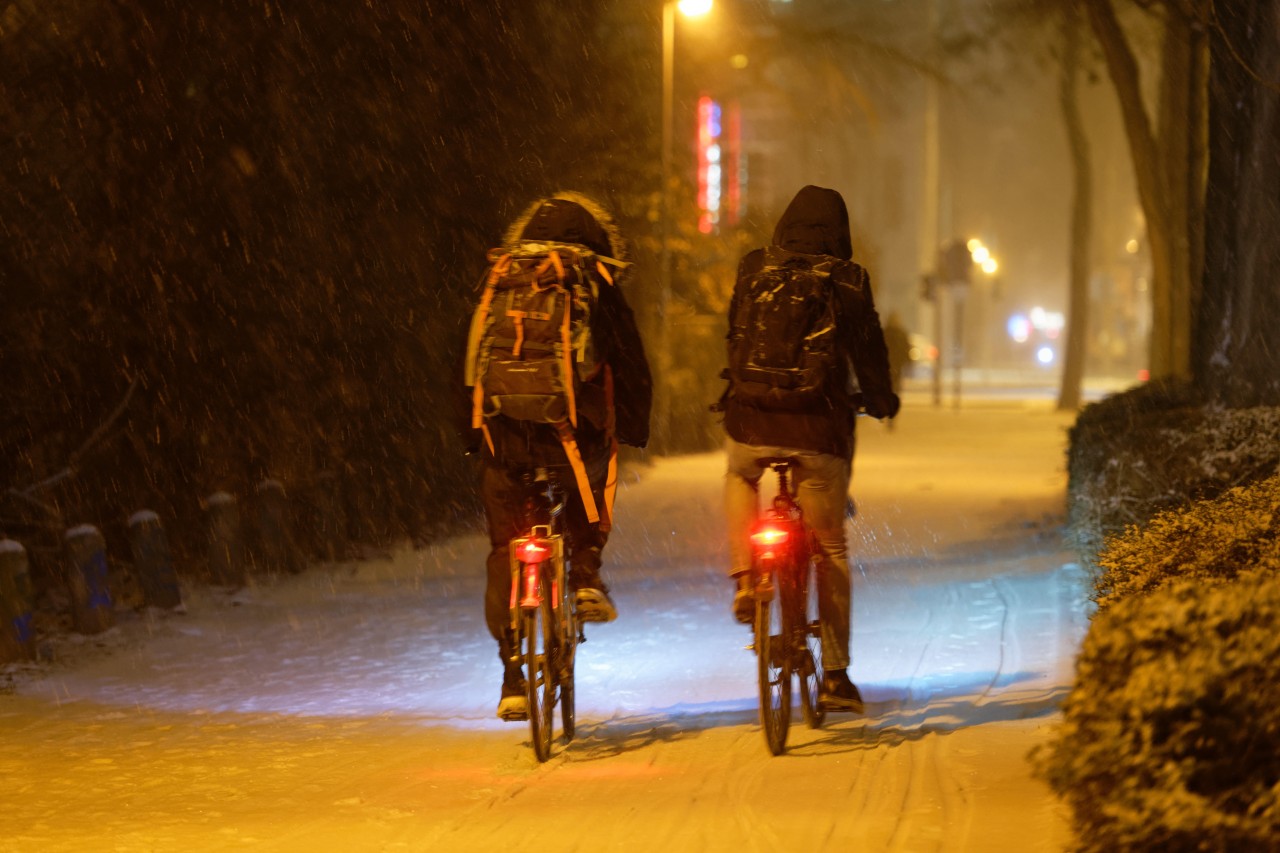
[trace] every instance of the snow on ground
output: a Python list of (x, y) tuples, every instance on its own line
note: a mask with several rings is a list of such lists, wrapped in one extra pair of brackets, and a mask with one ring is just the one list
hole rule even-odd
[(543, 766), (533, 759), (526, 726), (493, 719), (501, 670), (481, 617), (483, 537), (471, 534), (370, 562), (317, 566), (296, 577), (260, 579), (239, 593), (187, 588), (187, 614), (125, 614), (107, 635), (61, 643), (58, 663), (17, 673), (14, 692), (0, 697), (0, 850), (550, 850), (754, 850), (1059, 851), (1070, 840), (1063, 808), (1028, 768), (1027, 751), (1042, 740), (1071, 681), (1073, 656), (1086, 626), (1085, 581), (1060, 544), (1067, 415), (1053, 413), (1048, 399), (971, 398), (960, 411), (933, 407), (919, 394), (892, 427), (863, 420), (853, 490), (860, 512), (849, 528), (856, 567), (852, 675), (869, 703), (865, 716), (832, 715), (819, 731), (794, 723), (786, 756), (770, 757), (756, 719), (756, 688), (747, 630), (731, 621), (720, 499), (723, 459), (719, 452), (664, 461), (626, 471), (605, 571), (622, 615), (615, 624), (589, 627), (578, 665), (578, 737)]

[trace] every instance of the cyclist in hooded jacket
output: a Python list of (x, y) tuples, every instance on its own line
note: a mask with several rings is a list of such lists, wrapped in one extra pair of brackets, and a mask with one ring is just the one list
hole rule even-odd
[[(836, 190), (807, 185), (797, 193), (776, 225), (771, 244), (785, 251), (814, 257), (813, 262), (840, 261), (831, 265), (838, 344), (845, 357), (837, 367), (847, 375), (828, 384), (823, 400), (800, 410), (777, 411), (761, 409), (735, 397), (731, 383), (721, 404), (727, 436), (727, 467), (725, 498), (732, 564), (729, 573), (738, 583), (733, 606), (736, 620), (750, 624), (755, 608), (748, 577), (751, 563), (749, 533), (757, 516), (759, 483), (764, 471), (755, 462), (760, 457), (793, 456), (800, 460), (793, 473), (795, 491), (807, 524), (815, 531), (821, 550), (816, 566), (824, 669), (819, 699), (828, 710), (863, 711), (861, 693), (849, 679), (851, 579), (844, 525), (855, 445), (855, 424), (859, 401), (867, 413), (881, 419), (895, 416), (900, 403), (892, 388), (886, 346), (865, 268), (851, 261), (852, 245), (845, 201)], [(739, 309), (743, 282), (764, 269), (765, 250), (757, 248), (740, 261), (734, 299), (730, 307), (730, 328)]]
[[(510, 590), (509, 541), (521, 533), (522, 471), (540, 467), (548, 469), (565, 487), (564, 528), (568, 538), (570, 571), (568, 581), (583, 621), (613, 621), (617, 611), (601, 576), (602, 554), (608, 538), (607, 517), (591, 523), (567, 459), (565, 449), (554, 425), (517, 420), (499, 414), (486, 418), (489, 441), (471, 427), (466, 402), (464, 436), (469, 453), (479, 453), (482, 464), (480, 492), (487, 519), (491, 547), (486, 563), (485, 620), (505, 667), (497, 716), (510, 721), (528, 719), (524, 673), (509, 661), (514, 651), (510, 630), (509, 603)], [(612, 282), (597, 280), (598, 301), (593, 314), (592, 336), (599, 362), (609, 367), (612, 380), (612, 411), (607, 410), (604, 371), (584, 385), (578, 408), (578, 425), (572, 433), (582, 458), (596, 507), (604, 507), (610, 459), (618, 442), (641, 448), (648, 442), (652, 389), (649, 367), (634, 316), (622, 292), (625, 264), (616, 264)], [(533, 203), (508, 227), (504, 243), (550, 242), (580, 245), (604, 259), (624, 261), (626, 245), (608, 213), (594, 200), (580, 193), (562, 192)], [(471, 400), (471, 388), (467, 387), (464, 400)]]

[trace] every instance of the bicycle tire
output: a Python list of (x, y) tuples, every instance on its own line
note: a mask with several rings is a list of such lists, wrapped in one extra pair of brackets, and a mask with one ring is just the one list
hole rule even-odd
[(544, 594), (540, 607), (526, 609), (523, 614), (525, 651), (530, 730), (534, 752), (539, 762), (545, 762), (551, 754), (553, 715), (556, 698), (556, 674), (552, 662), (551, 650), (554, 642), (552, 632), (554, 624), (552, 610), (544, 577)]
[(572, 597), (565, 585), (561, 584), (563, 592), (560, 604), (560, 626), (561, 640), (559, 660), (560, 704), (563, 738), (566, 744), (574, 739), (576, 729), (575, 714), (575, 693), (574, 670), (576, 656), (577, 634), (577, 619), (572, 607)]
[(761, 724), (767, 746), (775, 756), (785, 752), (790, 720), (792, 666), (788, 638), (786, 609), (782, 606), (784, 597), (779, 588), (785, 574), (780, 572), (774, 576), (774, 587), (772, 591), (758, 592), (754, 626), (758, 673)]
[(801, 576), (797, 599), (798, 611), (795, 618), (798, 661), (797, 667), (802, 713), (808, 728), (819, 729), (825, 721), (826, 712), (819, 701), (822, 673), (821, 625), (819, 620), (817, 579), (814, 562), (809, 559)]

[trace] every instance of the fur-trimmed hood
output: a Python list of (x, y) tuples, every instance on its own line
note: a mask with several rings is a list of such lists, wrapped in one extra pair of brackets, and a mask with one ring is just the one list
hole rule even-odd
[(586, 246), (598, 255), (620, 261), (625, 261), (627, 252), (625, 242), (611, 215), (595, 200), (581, 193), (570, 191), (561, 191), (532, 203), (509, 225), (503, 240), (508, 246), (523, 241), (546, 241), (577, 244)]

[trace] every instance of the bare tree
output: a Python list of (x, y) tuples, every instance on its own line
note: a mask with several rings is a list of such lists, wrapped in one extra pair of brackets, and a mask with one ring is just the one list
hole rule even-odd
[(1212, 66), (1210, 152), (1204, 293), (1196, 331), (1195, 365), (1197, 382), (1219, 401), (1231, 406), (1280, 405), (1280, 289), (1275, 282), (1280, 263), (1280, 206), (1276, 202), (1280, 179), (1280, 4), (1274, 0), (1216, 0), (1212, 25)]
[(1140, 197), (1146, 219), (1152, 264), (1152, 339), (1150, 343), (1151, 376), (1190, 378), (1192, 321), (1198, 306), (1200, 274), (1203, 266), (1204, 192), (1207, 164), (1207, 111), (1208, 45), (1206, 25), (1212, 0), (1133, 0), (1127, 5), (1140, 10), (1156, 25), (1160, 39), (1158, 92), (1152, 111), (1143, 96), (1143, 77), (1134, 41), (1117, 12), (1117, 0), (1086, 0), (1084, 7), (1101, 48), (1120, 103)]
[(1063, 10), (1064, 47), (1059, 69), (1060, 77), (1059, 101), (1063, 116), (1073, 169), (1069, 275), (1069, 306), (1066, 329), (1066, 349), (1057, 408), (1068, 411), (1078, 409), (1081, 403), (1088, 328), (1089, 298), (1088, 294), (1092, 197), (1092, 167), (1088, 142), (1078, 96), (1078, 83), (1081, 65), (1081, 40), (1083, 24), (1078, 8), (1068, 4)]

